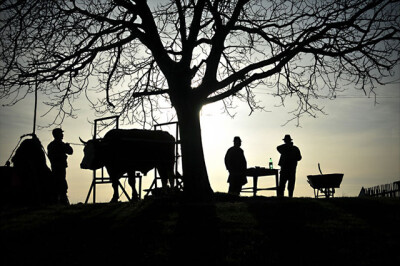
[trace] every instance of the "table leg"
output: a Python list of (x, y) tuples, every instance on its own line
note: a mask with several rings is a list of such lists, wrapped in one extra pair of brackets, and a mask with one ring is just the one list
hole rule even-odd
[(278, 197), (279, 195), (278, 196), (279, 187), (279, 176), (277, 175), (279, 175), (277, 171), (275, 175), (276, 183), (276, 192)]
[(253, 176), (253, 196), (255, 197), (257, 193), (257, 186), (258, 180), (258, 176)]

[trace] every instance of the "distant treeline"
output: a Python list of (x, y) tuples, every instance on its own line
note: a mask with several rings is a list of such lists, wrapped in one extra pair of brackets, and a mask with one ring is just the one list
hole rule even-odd
[(400, 197), (400, 181), (396, 181), (396, 182), (388, 184), (380, 185), (368, 188), (362, 188), (360, 192), (359, 196), (363, 196), (384, 197)]

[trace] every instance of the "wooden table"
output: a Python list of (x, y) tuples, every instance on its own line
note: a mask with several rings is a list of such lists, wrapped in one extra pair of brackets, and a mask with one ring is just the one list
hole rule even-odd
[[(242, 192), (246, 193), (249, 192), (253, 192), (253, 196), (256, 196), (257, 192), (257, 191), (268, 190), (274, 190), (278, 191), (279, 179), (279, 174), (278, 176), (279, 170), (277, 169), (271, 169), (260, 167), (254, 167), (252, 168), (248, 168), (246, 172), (246, 176), (251, 177), (253, 177), (253, 187), (248, 187), (242, 188)], [(262, 177), (260, 176), (275, 176), (276, 187), (262, 188), (258, 188), (258, 177)]]

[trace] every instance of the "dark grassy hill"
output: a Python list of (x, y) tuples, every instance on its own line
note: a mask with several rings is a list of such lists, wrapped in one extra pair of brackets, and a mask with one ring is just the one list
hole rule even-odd
[(216, 201), (205, 203), (189, 203), (174, 199), (149, 199), (133, 204), (128, 203), (76, 205), (66, 207), (54, 206), (43, 208), (23, 208), (2, 210), (0, 238), (1, 244), (1, 265), (168, 265), (257, 265), (396, 265), (400, 260), (400, 200), (384, 198), (348, 198), (320, 199), (300, 198), (292, 199), (262, 198), (242, 198), (233, 202), (225, 195), (217, 195)]

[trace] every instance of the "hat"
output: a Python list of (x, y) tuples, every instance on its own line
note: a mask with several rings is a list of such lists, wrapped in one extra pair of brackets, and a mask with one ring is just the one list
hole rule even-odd
[(286, 135), (285, 136), (283, 140), (286, 141), (292, 141), (292, 139), (290, 135), (288, 134)]
[(52, 132), (53, 136), (55, 136), (64, 132), (61, 128), (57, 128), (53, 129), (53, 130)]
[(242, 142), (241, 141), (240, 137), (236, 136), (234, 138), (234, 142), (238, 141)]

